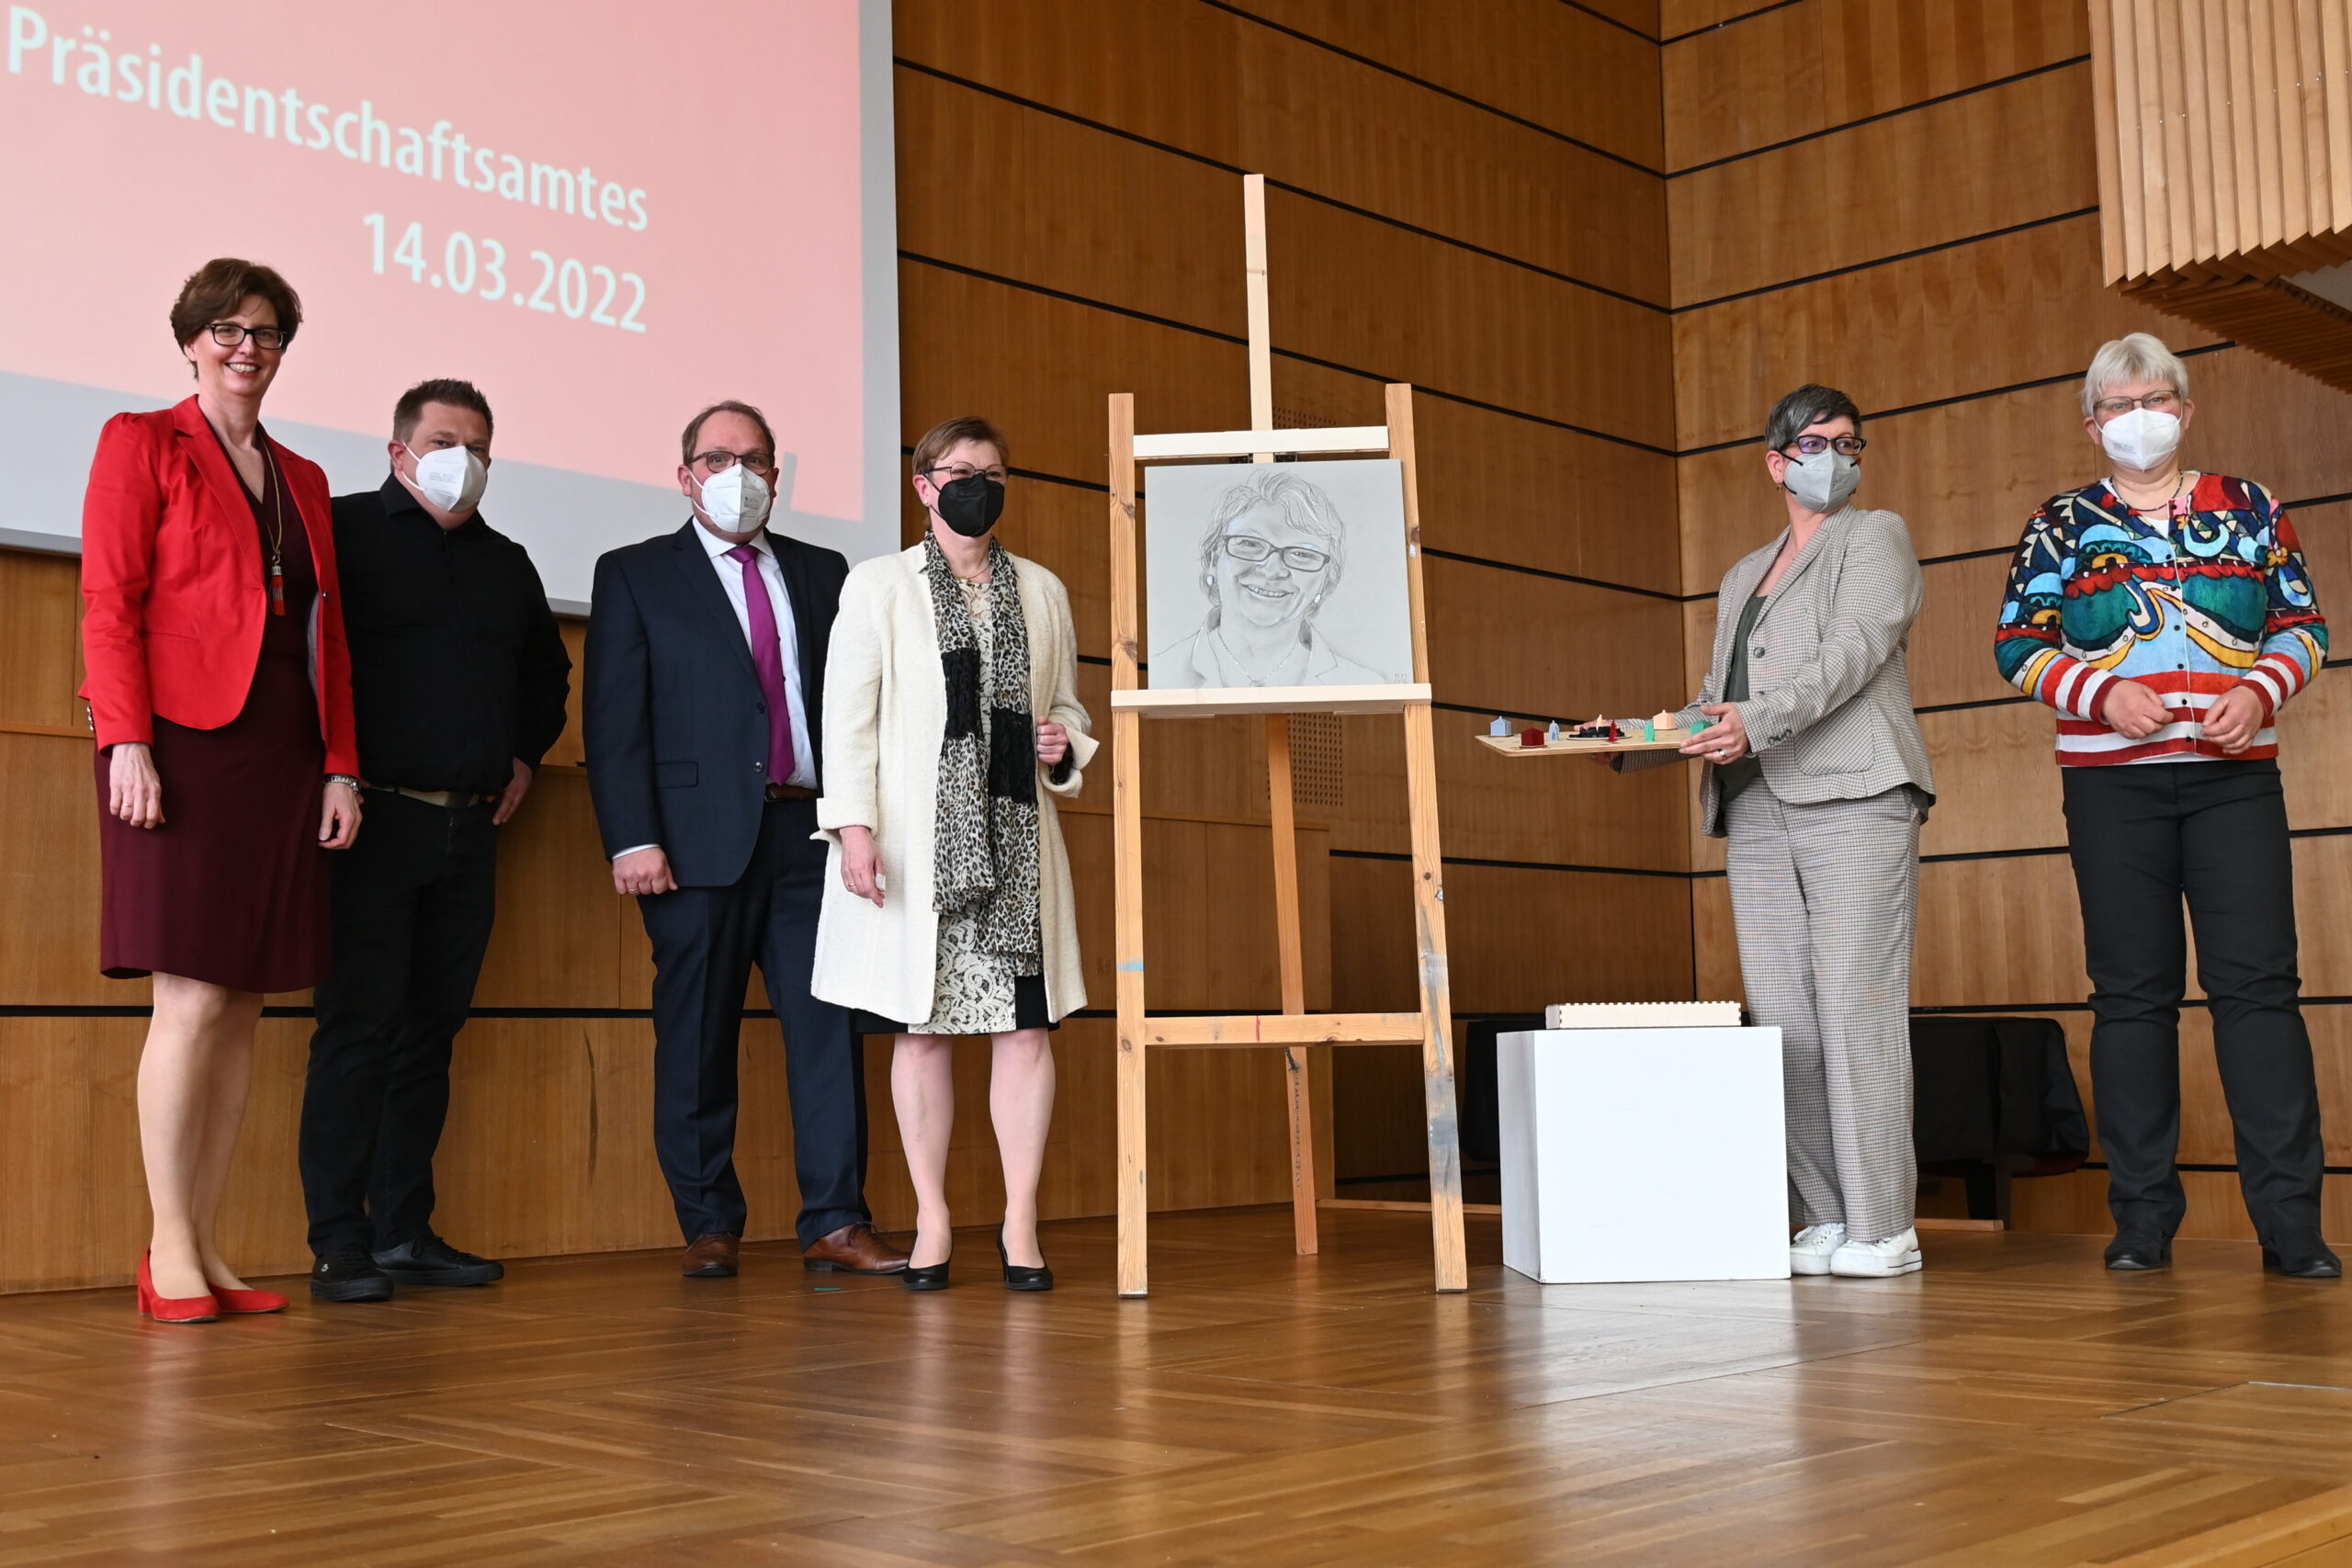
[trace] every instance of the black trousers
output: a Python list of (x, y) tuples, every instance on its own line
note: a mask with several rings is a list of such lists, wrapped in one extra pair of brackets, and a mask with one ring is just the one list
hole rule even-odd
[(787, 798), (767, 803), (750, 865), (742, 878), (728, 887), (688, 887), (639, 900), (657, 965), (652, 998), (656, 1033), (654, 1109), (655, 1146), (684, 1237), (745, 1231), (748, 1206), (732, 1160), (738, 1111), (740, 1029), (751, 968), (757, 961), (782, 1027), (801, 1209), (796, 1229), (803, 1247), (844, 1225), (871, 1220), (864, 1199), (866, 1129), (862, 1049), (846, 1010), (810, 995), (814, 948), (825, 877), (826, 846), (814, 839), (815, 801)]
[(451, 810), (382, 790), (367, 795), (365, 830), (331, 862), (334, 969), (314, 991), (317, 1025), (311, 1043), (300, 1135), (300, 1164), (313, 1251), (346, 1242), (388, 1250), (428, 1233), (435, 1204), (432, 1165), (447, 1116), (453, 1042), (466, 1021), (494, 921), (497, 832), (493, 803)]
[(2109, 1207), (2119, 1227), (2170, 1237), (2186, 1212), (2185, 1195), (2176, 1166), (2180, 1120), (2177, 1018), (2187, 976), (2181, 900), (2194, 924), (2199, 978), (2209, 998), (2220, 1074), (2233, 1126), (2241, 1191), (2259, 1236), (2319, 1235), (2324, 1157), (2312, 1049), (2301, 1012), (2290, 844), (2278, 771), (2274, 761), (2161, 763), (2063, 769), (2070, 845), (2082, 910), (2095, 1017), (2091, 1064), (2099, 1138), (2109, 1169)]

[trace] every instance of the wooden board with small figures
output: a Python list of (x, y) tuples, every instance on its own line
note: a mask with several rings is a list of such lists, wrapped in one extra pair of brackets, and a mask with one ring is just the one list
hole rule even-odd
[(1476, 737), (1482, 745), (1502, 755), (1527, 758), (1549, 756), (1679, 750), (1691, 739), (1690, 732), (1678, 728), (1659, 731), (1656, 740), (1623, 739), (1612, 741), (1595, 739), (1570, 739), (1566, 737), (1537, 748), (1524, 745), (1519, 732), (1504, 738), (1487, 734)]

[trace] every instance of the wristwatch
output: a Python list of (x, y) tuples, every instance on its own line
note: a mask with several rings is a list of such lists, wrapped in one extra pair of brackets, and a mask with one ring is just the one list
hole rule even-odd
[(357, 795), (364, 787), (363, 782), (359, 778), (347, 774), (335, 773), (327, 775), (324, 781), (328, 784), (341, 784), (345, 785)]

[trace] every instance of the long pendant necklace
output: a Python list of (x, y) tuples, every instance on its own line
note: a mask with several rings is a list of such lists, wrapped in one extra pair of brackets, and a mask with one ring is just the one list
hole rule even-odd
[(272, 615), (282, 617), (286, 613), (282, 548), (285, 533), (282, 490), (275, 468), (265, 446), (262, 454), (265, 464), (265, 484), (270, 494), (273, 505), (273, 529), (267, 540), (268, 589)]

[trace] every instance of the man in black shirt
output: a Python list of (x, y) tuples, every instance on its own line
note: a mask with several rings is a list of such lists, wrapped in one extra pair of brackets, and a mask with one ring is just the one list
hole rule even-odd
[(382, 1301), (400, 1284), (483, 1285), (503, 1276), (503, 1265), (458, 1250), (433, 1232), (433, 1159), (447, 1115), (453, 1039), (465, 1023), (494, 920), (496, 832), (522, 803), (540, 758), (564, 730), (571, 663), (527, 553), (480, 517), (493, 426), (488, 401), (467, 381), (435, 379), (409, 389), (394, 408), (390, 476), (378, 491), (336, 497), (334, 516), (368, 823), (354, 851), (334, 858), (333, 890), (334, 972), (319, 985), (299, 1154), (313, 1254), (312, 1294), (333, 1302)]

